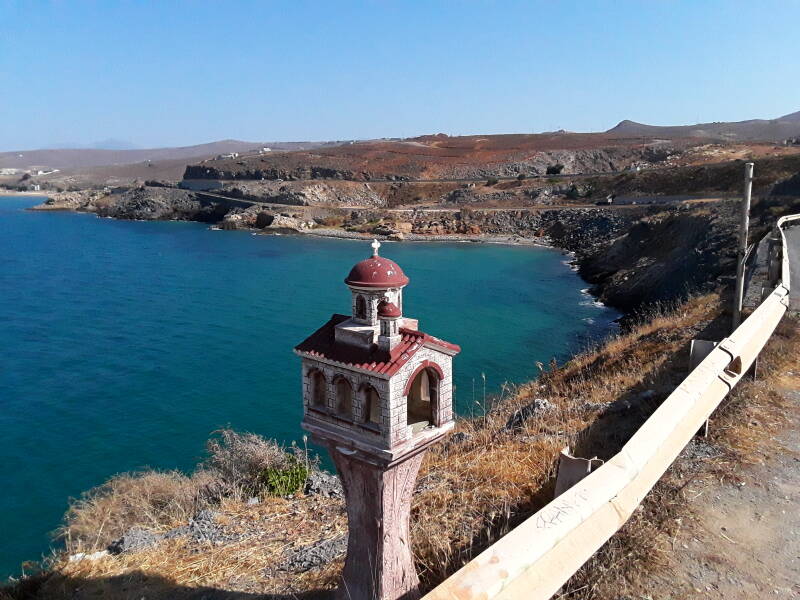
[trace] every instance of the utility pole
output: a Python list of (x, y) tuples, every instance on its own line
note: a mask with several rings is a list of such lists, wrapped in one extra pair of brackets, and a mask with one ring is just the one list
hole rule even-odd
[(737, 264), (736, 287), (733, 310), (732, 332), (738, 327), (741, 321), (741, 314), (743, 301), (745, 266), (745, 257), (747, 249), (748, 237), (749, 219), (754, 163), (750, 162), (745, 164), (744, 195), (741, 206), (741, 215), (739, 237), (739, 244), (737, 256)]

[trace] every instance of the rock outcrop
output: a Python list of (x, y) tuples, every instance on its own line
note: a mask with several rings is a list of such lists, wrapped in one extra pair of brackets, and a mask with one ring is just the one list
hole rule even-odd
[(580, 275), (592, 284), (591, 291), (603, 302), (627, 312), (634, 311), (647, 304), (662, 301), (673, 301), (692, 292), (704, 290), (718, 285), (721, 276), (735, 273), (736, 233), (735, 209), (732, 203), (718, 203), (714, 212), (683, 209), (671, 210), (637, 222), (624, 234), (608, 245), (582, 255), (578, 261)]
[(194, 193), (180, 189), (160, 187), (140, 187), (118, 194), (111, 194), (95, 201), (93, 211), (101, 216), (124, 219), (157, 220), (191, 220), (205, 222), (218, 222), (227, 211), (227, 207), (201, 202)]

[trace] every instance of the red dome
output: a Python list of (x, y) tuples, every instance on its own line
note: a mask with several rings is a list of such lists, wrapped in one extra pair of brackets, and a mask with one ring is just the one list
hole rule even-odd
[(389, 302), (383, 299), (378, 305), (378, 316), (381, 317), (398, 318), (402, 316), (400, 309), (393, 303)]
[(356, 264), (351, 270), (344, 282), (348, 285), (359, 287), (386, 288), (402, 287), (409, 283), (409, 279), (395, 262), (381, 256), (375, 255)]

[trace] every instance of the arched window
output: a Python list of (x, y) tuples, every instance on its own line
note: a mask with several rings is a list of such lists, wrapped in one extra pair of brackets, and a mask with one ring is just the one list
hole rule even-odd
[(310, 373), (311, 391), (311, 397), (312, 405), (315, 407), (321, 408), (326, 406), (327, 387), (325, 377), (321, 371), (315, 369)]
[(347, 379), (343, 377), (338, 377), (335, 385), (336, 395), (336, 402), (337, 412), (342, 416), (348, 418), (352, 418), (352, 389), (350, 384)]
[(366, 385), (363, 390), (363, 422), (379, 425), (381, 421), (381, 417), (380, 398), (378, 392), (372, 386)]
[(367, 320), (367, 315), (366, 302), (363, 296), (357, 295), (355, 303), (355, 316), (360, 319)]
[(428, 426), (435, 424), (435, 412), (438, 401), (438, 393), (439, 375), (432, 369), (426, 368), (419, 371), (411, 383), (407, 398), (407, 424), (412, 427), (412, 432), (416, 433)]

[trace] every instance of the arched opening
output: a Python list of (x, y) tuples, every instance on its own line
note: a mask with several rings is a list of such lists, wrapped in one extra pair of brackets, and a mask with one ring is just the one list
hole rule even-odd
[(327, 383), (323, 374), (321, 371), (315, 369), (310, 373), (311, 393), (311, 402), (314, 407), (318, 408), (322, 408), (326, 406), (327, 387)]
[(380, 397), (376, 389), (369, 385), (365, 385), (363, 389), (363, 422), (368, 424), (379, 425), (381, 420)]
[(416, 433), (430, 425), (435, 425), (435, 416), (438, 402), (439, 374), (432, 368), (423, 368), (416, 375), (412, 381), (407, 396), (407, 425), (412, 428), (412, 433)]
[(366, 302), (363, 296), (357, 295), (355, 303), (355, 316), (360, 319), (365, 320), (367, 319), (367, 315)]
[(352, 419), (352, 388), (348, 380), (343, 377), (337, 378), (335, 383), (336, 399), (336, 406), (338, 414), (343, 417), (350, 419)]

